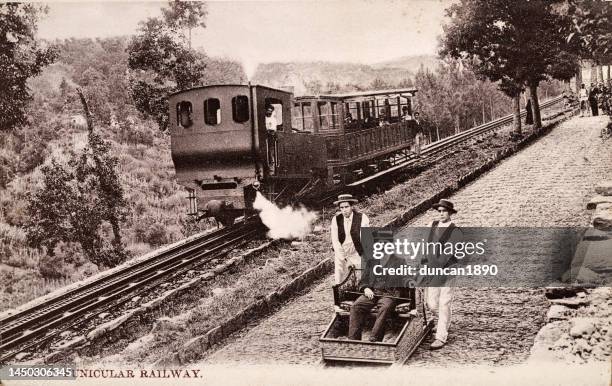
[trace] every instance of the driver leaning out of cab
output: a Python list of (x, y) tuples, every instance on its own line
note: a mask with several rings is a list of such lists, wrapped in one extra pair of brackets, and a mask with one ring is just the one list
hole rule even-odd
[(369, 340), (371, 342), (382, 342), (385, 333), (386, 319), (393, 314), (396, 307), (401, 298), (409, 298), (409, 290), (404, 284), (400, 276), (387, 277), (383, 276), (377, 276), (373, 274), (373, 269), (375, 265), (380, 265), (385, 268), (397, 268), (406, 263), (402, 259), (394, 255), (385, 255), (381, 260), (371, 259), (368, 262), (366, 268), (362, 273), (362, 278), (360, 282), (359, 289), (363, 294), (355, 301), (351, 307), (349, 321), (349, 328), (348, 339), (361, 340), (363, 325), (366, 317), (374, 307), (378, 305), (375, 322)]

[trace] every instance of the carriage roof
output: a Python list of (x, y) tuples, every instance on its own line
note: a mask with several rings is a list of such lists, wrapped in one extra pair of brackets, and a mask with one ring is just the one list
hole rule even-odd
[(417, 92), (417, 88), (400, 88), (396, 89), (390, 89), (370, 91), (352, 92), (347, 93), (331, 94), (312, 96), (301, 96), (296, 98), (296, 100), (317, 99), (330, 99), (346, 101), (353, 100), (371, 99), (373, 97), (395, 97), (399, 96), (410, 97), (414, 96)]
[(206, 89), (221, 88), (225, 88), (248, 87), (271, 90), (271, 91), (280, 92), (288, 94), (292, 94), (292, 92), (285, 90), (270, 87), (262, 85), (254, 84), (219, 84), (217, 85), (212, 85), (200, 86), (182, 90), (169, 94), (168, 97), (171, 97), (183, 93), (195, 90)]

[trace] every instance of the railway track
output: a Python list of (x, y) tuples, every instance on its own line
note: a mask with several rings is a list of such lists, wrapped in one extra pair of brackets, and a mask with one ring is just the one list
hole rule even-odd
[(172, 276), (178, 275), (214, 259), (234, 248), (249, 241), (262, 234), (264, 228), (259, 222), (251, 220), (212, 232), (170, 249), (150, 258), (124, 268), (42, 303), (0, 319), (0, 363), (5, 363), (17, 354), (41, 345), (71, 327), (90, 319), (103, 312), (126, 302), (139, 293), (143, 293)]

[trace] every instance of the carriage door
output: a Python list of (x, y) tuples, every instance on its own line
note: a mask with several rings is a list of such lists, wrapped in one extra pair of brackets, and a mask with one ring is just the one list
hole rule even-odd
[(265, 109), (265, 122), (267, 134), (266, 139), (266, 153), (267, 161), (271, 175), (275, 175), (279, 165), (277, 132), (283, 130), (283, 107), (281, 99), (271, 98), (265, 98), (264, 111)]

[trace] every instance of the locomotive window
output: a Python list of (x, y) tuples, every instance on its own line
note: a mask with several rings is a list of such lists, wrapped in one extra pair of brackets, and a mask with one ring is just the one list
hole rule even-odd
[(176, 107), (177, 111), (177, 125), (185, 128), (189, 127), (193, 124), (192, 115), (192, 106), (191, 102), (186, 101), (182, 101), (177, 103)]
[(219, 99), (213, 98), (204, 100), (204, 113), (205, 123), (208, 125), (217, 125), (221, 123), (221, 116), (220, 103)]
[(232, 98), (232, 110), (233, 120), (238, 123), (243, 123), (249, 120), (249, 112), (248, 97), (243, 95), (239, 95)]

